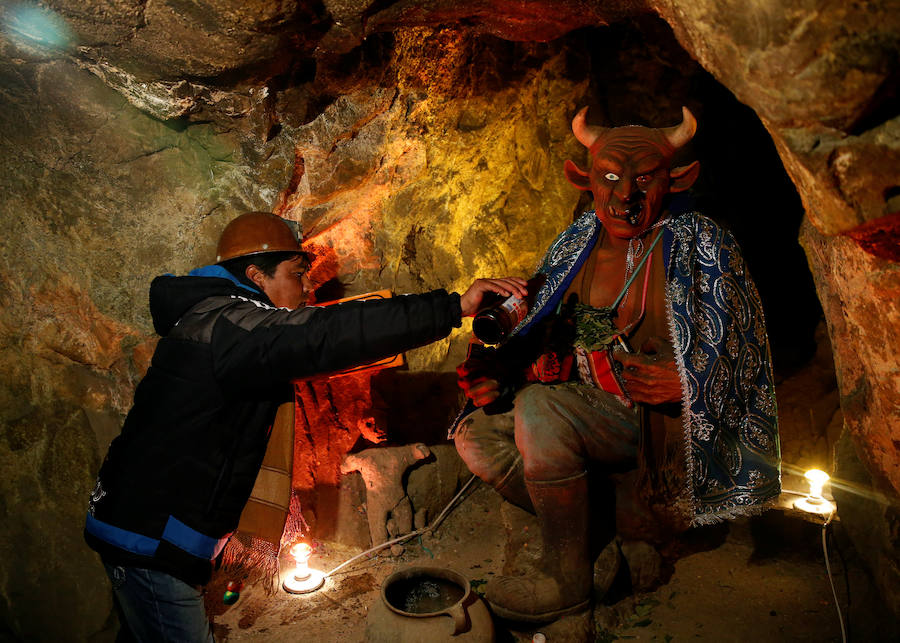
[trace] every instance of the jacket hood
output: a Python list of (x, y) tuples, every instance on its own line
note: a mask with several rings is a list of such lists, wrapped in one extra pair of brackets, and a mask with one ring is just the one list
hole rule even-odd
[(194, 270), (187, 276), (176, 276), (168, 274), (157, 277), (151, 283), (149, 297), (151, 315), (155, 331), (161, 336), (167, 335), (187, 311), (201, 301), (209, 297), (227, 295), (237, 295), (260, 301), (272, 305), (266, 295), (241, 283), (229, 272), (221, 266), (206, 266)]

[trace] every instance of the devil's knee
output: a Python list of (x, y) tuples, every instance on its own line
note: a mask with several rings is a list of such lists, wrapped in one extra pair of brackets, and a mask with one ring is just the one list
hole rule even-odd
[(513, 419), (511, 415), (488, 416), (479, 411), (470, 416), (460, 424), (454, 437), (455, 446), (460, 456), (471, 472), (492, 486), (502, 480), (520, 457), (515, 444)]
[(515, 410), (515, 423), (516, 441), (521, 445), (550, 440), (564, 439), (567, 434), (573, 432), (571, 421), (566, 416), (565, 408), (560, 404), (560, 397), (556, 387), (536, 385), (522, 390), (516, 399)]
[(551, 386), (535, 385), (523, 389), (517, 396), (515, 402), (515, 413), (517, 422), (524, 421), (531, 423), (532, 420), (540, 420), (546, 417), (547, 413), (554, 407), (554, 390)]
[(583, 447), (559, 391), (552, 386), (540, 386), (536, 385), (523, 390), (516, 399), (515, 416), (515, 441), (524, 461), (526, 476), (532, 479), (551, 479), (584, 470)]
[(483, 459), (482, 448), (476, 434), (472, 429), (473, 419), (470, 417), (461, 422), (457, 428), (454, 438), (454, 443), (458, 453), (462, 459), (471, 470), (477, 474), (473, 467), (477, 467), (478, 463)]

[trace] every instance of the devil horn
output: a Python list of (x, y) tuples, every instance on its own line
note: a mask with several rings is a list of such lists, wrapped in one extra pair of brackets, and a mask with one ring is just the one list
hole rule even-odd
[(586, 121), (586, 114), (588, 110), (587, 105), (574, 116), (572, 123), (572, 129), (576, 139), (586, 147), (590, 149), (593, 144), (605, 130), (605, 128), (594, 126), (589, 126)]
[(688, 108), (682, 106), (683, 120), (679, 125), (667, 128), (662, 128), (662, 132), (673, 148), (678, 149), (691, 140), (695, 133), (697, 128), (697, 121)]

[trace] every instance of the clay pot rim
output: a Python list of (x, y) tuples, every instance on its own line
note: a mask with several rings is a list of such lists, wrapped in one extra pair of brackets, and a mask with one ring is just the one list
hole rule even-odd
[[(455, 606), (464, 606), (472, 593), (470, 581), (459, 572), (451, 568), (413, 565), (394, 572), (384, 579), (381, 586), (381, 593), (382, 601), (389, 610), (399, 615), (416, 618), (429, 618), (446, 614)], [(425, 613), (414, 613), (401, 610), (391, 604), (386, 595), (386, 590), (389, 585), (398, 580), (411, 578), (425, 575), (430, 575), (457, 583), (461, 581), (464, 592), (463, 596), (455, 602), (438, 611)]]

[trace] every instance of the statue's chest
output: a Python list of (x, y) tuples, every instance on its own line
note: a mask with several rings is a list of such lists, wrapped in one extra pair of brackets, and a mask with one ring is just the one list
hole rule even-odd
[(623, 287), (625, 280), (625, 257), (606, 253), (599, 253), (594, 260), (593, 270), (589, 270), (590, 259), (582, 269), (582, 276), (581, 301), (596, 308), (610, 306), (618, 297)]
[(601, 307), (610, 306), (618, 297), (623, 287), (625, 279), (625, 267), (626, 257), (624, 252), (613, 252), (606, 249), (595, 247), (580, 268), (572, 282), (566, 294), (566, 301), (574, 294), (579, 302), (595, 307)]
[(662, 312), (664, 285), (664, 273), (662, 248), (658, 246), (652, 250), (653, 260), (638, 267), (638, 272), (626, 295), (620, 299), (626, 280), (626, 258), (624, 253), (611, 252), (607, 249), (594, 248), (576, 275), (566, 293), (565, 301), (570, 301), (573, 296), (580, 302), (596, 308), (609, 307), (619, 300), (619, 305), (613, 321), (617, 327), (622, 329), (637, 322), (643, 315), (651, 312)]

